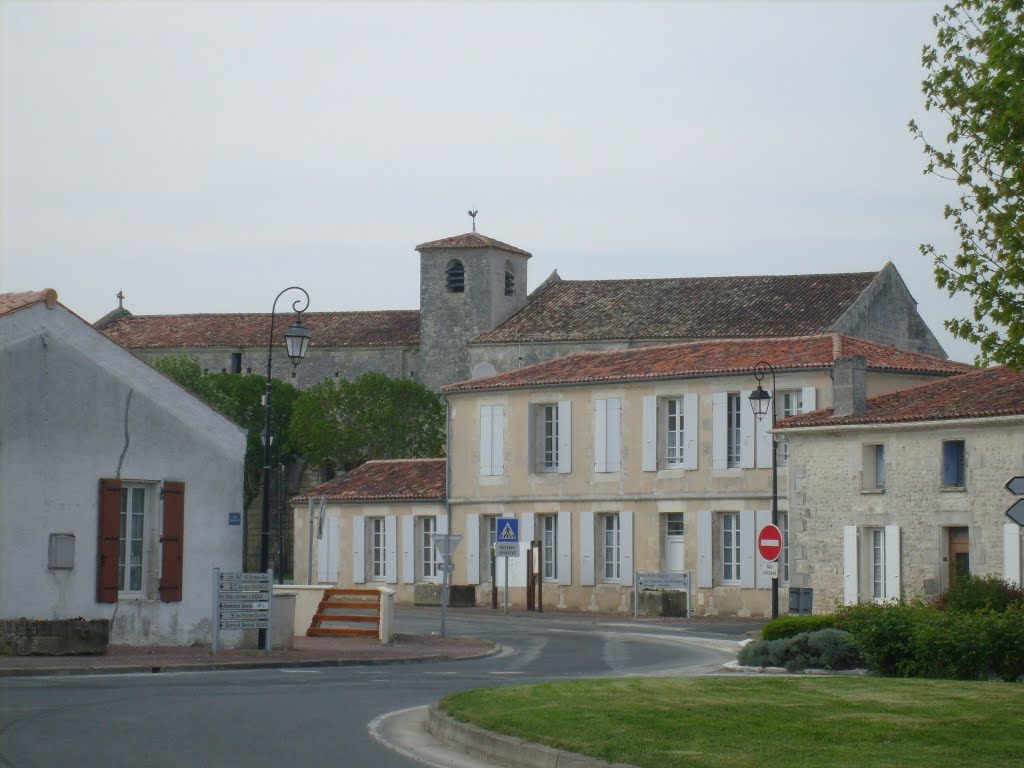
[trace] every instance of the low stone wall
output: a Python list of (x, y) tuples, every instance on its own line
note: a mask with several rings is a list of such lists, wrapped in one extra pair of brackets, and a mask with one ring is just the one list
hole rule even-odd
[[(442, 585), (434, 583), (417, 583), (414, 587), (414, 605), (421, 606), (440, 606)], [(449, 607), (474, 607), (476, 603), (476, 587), (472, 585), (449, 585)]]
[(0, 655), (17, 656), (44, 655), (54, 656), (63, 655), (105, 655), (110, 636), (110, 621), (105, 619), (90, 620), (76, 619), (43, 620), (20, 618), (0, 620)]
[(640, 590), (639, 595), (638, 613), (642, 616), (687, 617), (687, 592), (678, 591)]

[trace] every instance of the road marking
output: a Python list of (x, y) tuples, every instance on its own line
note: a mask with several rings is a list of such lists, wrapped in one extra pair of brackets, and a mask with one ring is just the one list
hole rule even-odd
[(491, 670), (493, 671), (489, 671), (489, 674), (496, 675), (522, 675), (526, 673), (520, 671), (497, 671)]
[(322, 675), (324, 671), (316, 669), (297, 669), (284, 668), (277, 670), (286, 674), (305, 674)]

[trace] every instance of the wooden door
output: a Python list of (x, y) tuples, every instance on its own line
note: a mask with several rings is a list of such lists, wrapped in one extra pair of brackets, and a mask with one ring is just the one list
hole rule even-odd
[(948, 532), (949, 544), (949, 586), (955, 585), (959, 575), (970, 573), (969, 543), (969, 529), (965, 527), (950, 528)]

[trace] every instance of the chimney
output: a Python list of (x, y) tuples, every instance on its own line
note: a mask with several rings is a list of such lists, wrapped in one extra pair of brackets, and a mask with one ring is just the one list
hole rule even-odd
[(839, 358), (835, 360), (833, 366), (833, 397), (834, 415), (838, 417), (847, 416), (862, 412), (866, 407), (866, 357), (859, 355)]

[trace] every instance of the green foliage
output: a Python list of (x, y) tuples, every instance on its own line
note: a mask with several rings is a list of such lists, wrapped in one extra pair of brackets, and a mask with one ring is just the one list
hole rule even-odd
[(978, 576), (964, 574), (959, 576), (955, 584), (939, 596), (937, 604), (940, 609), (956, 612), (969, 612), (983, 610), (1002, 612), (1006, 610), (1012, 605), (1024, 606), (1024, 588), (995, 576)]
[(784, 615), (767, 623), (761, 630), (761, 640), (775, 640), (794, 636), (806, 632), (811, 632), (821, 629), (835, 627), (835, 616), (830, 614), (821, 615)]
[(909, 666), (908, 650), (912, 644), (915, 626), (922, 614), (931, 609), (922, 604), (888, 603), (878, 604), (866, 603), (843, 608), (837, 613), (836, 627), (849, 631), (853, 636), (862, 656), (871, 670), (887, 676), (909, 676)]
[(980, 344), (980, 360), (1021, 365), (1024, 361), (1024, 7), (1020, 0), (961, 0), (932, 17), (937, 30), (936, 45), (925, 45), (921, 59), (927, 75), (922, 84), (926, 110), (936, 110), (948, 120), (949, 128), (943, 145), (932, 144), (913, 120), (909, 126), (913, 135), (922, 141), (927, 159), (925, 172), (954, 182), (960, 189), (958, 204), (945, 206), (945, 218), (951, 221), (961, 243), (956, 253), (938, 253), (933, 245), (921, 245), (921, 253), (934, 259), (936, 283), (950, 294), (965, 293), (973, 299), (973, 317), (948, 320), (945, 325), (955, 336)]
[(292, 430), (296, 448), (314, 464), (329, 465), (341, 470), (348, 470), (370, 459), (423, 458), (443, 456), (445, 447), (445, 408), (440, 398), (423, 385), (409, 380), (395, 379), (379, 373), (367, 373), (350, 382), (345, 380), (326, 380), (301, 393), (295, 407)]
[(861, 663), (857, 647), (849, 633), (832, 628), (825, 628), (770, 640), (755, 641), (742, 648), (738, 656), (739, 662), (746, 666), (768, 667), (784, 667), (790, 671), (809, 668), (815, 668), (836, 670), (857, 668)]

